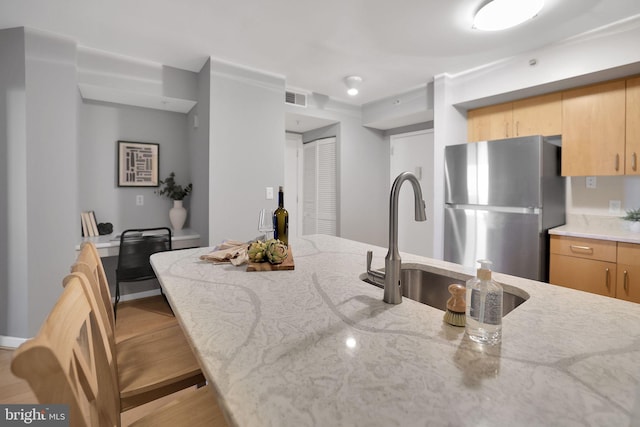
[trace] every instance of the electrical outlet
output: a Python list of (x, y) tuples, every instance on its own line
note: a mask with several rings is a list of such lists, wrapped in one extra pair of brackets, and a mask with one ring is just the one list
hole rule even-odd
[(614, 214), (619, 214), (621, 210), (621, 201), (619, 200), (610, 200), (609, 203), (609, 213)]
[(591, 189), (595, 189), (597, 185), (595, 176), (587, 176), (586, 179), (586, 188)]
[(144, 196), (142, 195), (137, 195), (136, 198), (136, 205), (139, 206), (143, 206), (144, 204)]
[(266, 187), (266, 199), (271, 200), (274, 198), (274, 191), (273, 187)]

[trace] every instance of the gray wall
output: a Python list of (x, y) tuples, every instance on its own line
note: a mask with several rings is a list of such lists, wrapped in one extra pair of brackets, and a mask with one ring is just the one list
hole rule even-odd
[[(389, 155), (389, 142), (382, 131), (363, 127), (361, 108), (327, 99), (325, 96), (314, 94), (308, 98), (308, 105), (305, 115), (338, 121), (338, 124), (307, 132), (302, 136), (305, 142), (324, 136), (336, 136), (338, 153), (338, 214), (339, 236), (349, 239), (384, 246), (388, 244)], [(288, 107), (290, 111), (300, 113), (293, 107)]]
[(277, 187), (284, 184), (284, 149), (285, 145), (284, 100), (285, 85), (283, 78), (263, 74), (211, 61), (211, 79), (209, 177), (209, 244), (214, 245), (225, 239), (248, 240), (256, 237), (259, 209), (268, 207), (274, 210), (277, 206), (277, 199), (265, 200), (265, 187)]
[[(164, 179), (173, 171), (176, 175), (176, 181), (183, 186), (191, 182), (190, 154), (187, 127), (187, 118), (186, 114), (98, 102), (84, 101), (80, 108), (80, 119), (78, 127), (80, 164), (79, 169), (79, 210), (94, 210), (99, 222), (111, 222), (116, 232), (129, 228), (142, 228), (160, 226), (170, 226), (168, 214), (172, 201), (154, 194), (156, 187), (117, 187), (117, 140), (159, 143), (159, 169), (160, 179)], [(144, 199), (144, 206), (136, 206), (136, 195), (142, 195)], [(184, 200), (184, 205), (190, 211), (191, 195)], [(78, 227), (74, 236), (79, 241), (81, 235)], [(190, 215), (188, 215), (185, 227), (190, 226)]]
[[(209, 137), (210, 127), (209, 123), (210, 111), (209, 103), (210, 93), (210, 60), (206, 61), (197, 78), (198, 91), (197, 96), (198, 104), (188, 113), (187, 124), (187, 130), (190, 148), (190, 164), (191, 178), (194, 186), (192, 194), (189, 198), (190, 206), (190, 220), (191, 228), (197, 230), (201, 237), (201, 246), (207, 246), (209, 241)], [(197, 128), (193, 125), (197, 117), (198, 124)]]
[(24, 31), (21, 29), (0, 30), (0, 130), (0, 169), (1, 173), (0, 182), (0, 335), (12, 334), (26, 337), (28, 327), (27, 280), (26, 237), (26, 194), (27, 190), (26, 175), (26, 108)]
[(77, 120), (76, 47), (73, 41), (37, 31), (19, 28), (0, 32), (0, 52), (2, 67), (0, 81), (4, 98), (2, 120), (6, 130), (2, 138), (4, 170), (6, 174), (6, 191), (2, 193), (2, 240), (7, 245), (3, 250), (2, 290), (6, 302), (1, 314), (2, 320), (0, 335), (26, 337), (34, 335), (61, 292), (62, 280), (74, 258), (77, 228), (77, 150), (76, 127)]

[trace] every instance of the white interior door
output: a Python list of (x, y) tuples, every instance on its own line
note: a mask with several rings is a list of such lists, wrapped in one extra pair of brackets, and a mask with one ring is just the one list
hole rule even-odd
[(336, 137), (321, 138), (303, 145), (303, 207), (303, 220), (302, 235), (317, 234), (337, 235), (337, 174), (336, 151)]
[(285, 207), (289, 214), (289, 237), (295, 238), (301, 234), (302, 226), (302, 217), (301, 200), (299, 182), (303, 181), (300, 175), (302, 172), (302, 136), (298, 134), (286, 133), (284, 172), (284, 187)]
[(434, 185), (432, 181), (434, 156), (433, 130), (426, 130), (391, 136), (390, 177), (390, 187), (397, 176), (404, 171), (409, 171), (414, 173), (420, 181), (423, 197), (427, 206), (427, 221), (416, 223), (414, 215), (414, 203), (413, 190), (411, 184), (407, 182), (403, 183), (400, 193), (398, 209), (398, 246), (401, 251), (429, 257), (433, 257), (433, 189)]

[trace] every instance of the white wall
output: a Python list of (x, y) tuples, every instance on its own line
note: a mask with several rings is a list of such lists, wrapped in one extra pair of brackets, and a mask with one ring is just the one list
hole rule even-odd
[[(586, 188), (586, 177), (569, 177), (567, 183), (568, 187), (567, 210), (567, 214), (582, 215), (591, 215), (620, 217), (624, 215), (626, 210), (635, 209), (640, 208), (640, 177), (636, 176), (598, 176), (596, 179), (596, 189)], [(620, 212), (609, 212), (609, 202), (613, 200), (621, 201), (621, 208)]]
[(433, 168), (434, 164), (433, 157), (434, 146), (432, 130), (423, 130), (421, 131), (404, 133), (391, 136), (390, 175), (389, 190), (398, 175), (406, 171), (414, 173), (419, 180), (423, 199), (426, 205), (425, 210), (427, 221), (415, 222), (414, 207), (414, 193), (410, 183), (403, 184), (399, 193), (398, 208), (398, 250), (433, 258), (433, 232), (434, 228), (433, 219), (434, 215), (433, 196)]
[[(628, 75), (640, 72), (640, 50), (637, 46), (640, 39), (640, 17), (636, 17), (622, 24), (595, 31), (543, 48), (451, 76), (454, 89), (450, 101), (455, 105), (462, 105), (468, 108), (521, 98), (547, 92), (555, 91)], [(536, 66), (528, 65), (531, 59), (536, 59)]]
[[(338, 207), (339, 211), (338, 228), (339, 236), (349, 239), (384, 246), (388, 245), (389, 151), (389, 144), (382, 131), (362, 127), (362, 117), (360, 108), (329, 100), (324, 96), (313, 94), (308, 99), (307, 115), (339, 122), (339, 124), (324, 128), (316, 132), (308, 132), (303, 135), (303, 142), (326, 136), (336, 136), (338, 153)], [(297, 113), (301, 111), (295, 107), (286, 107)]]
[(277, 187), (284, 184), (284, 142), (285, 138), (284, 109), (285, 84), (283, 78), (264, 74), (211, 60), (210, 88), (209, 187), (209, 241), (212, 246), (225, 239), (248, 240), (256, 237), (259, 212), (262, 208), (276, 209), (278, 199), (266, 200), (265, 187)]

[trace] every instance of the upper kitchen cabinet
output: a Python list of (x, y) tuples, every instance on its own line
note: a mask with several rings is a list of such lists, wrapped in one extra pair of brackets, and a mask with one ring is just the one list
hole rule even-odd
[(562, 144), (563, 148), (562, 163), (562, 176), (611, 175), (624, 175), (625, 135), (625, 80), (619, 80), (575, 89), (563, 92), (562, 97)]
[(521, 100), (513, 102), (513, 116), (514, 136), (544, 135), (546, 136), (562, 134), (562, 97), (561, 93), (553, 93)]
[(626, 175), (640, 175), (640, 168), (638, 156), (640, 153), (640, 77), (635, 77), (626, 81), (626, 117), (625, 172)]
[(508, 138), (512, 136), (513, 107), (511, 103), (493, 105), (468, 111), (467, 115), (468, 131), (468, 141), (472, 142), (479, 141)]
[(562, 106), (560, 93), (553, 93), (507, 103), (489, 106), (468, 111), (468, 141), (472, 142), (486, 140), (490, 140), (533, 135), (557, 135), (561, 133), (562, 127)]

